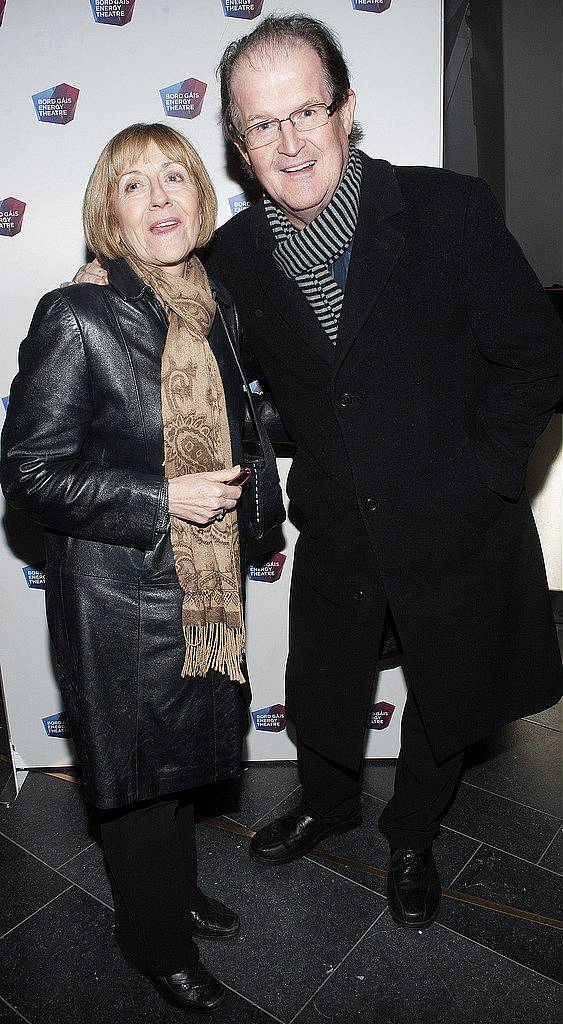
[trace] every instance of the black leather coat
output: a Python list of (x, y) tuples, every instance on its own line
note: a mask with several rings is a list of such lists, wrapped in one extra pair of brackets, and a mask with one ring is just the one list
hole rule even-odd
[[(7, 501), (46, 527), (46, 591), (48, 623), (57, 658), (60, 685), (89, 799), (100, 808), (118, 807), (238, 774), (249, 690), (213, 672), (204, 679), (180, 678), (185, 649), (181, 624), (182, 599), (168, 534), (156, 532), (157, 505), (163, 482), (163, 434), (160, 389), (160, 366), (168, 318), (154, 296), (122, 260), (109, 265), (110, 288), (82, 285), (51, 292), (41, 299), (22, 347), (2, 437), (1, 482)], [(240, 462), (244, 401), (241, 379), (218, 315), (208, 338), (221, 372), (226, 397), (234, 463)], [(230, 296), (214, 284), (215, 297), (229, 326), (236, 322)]]

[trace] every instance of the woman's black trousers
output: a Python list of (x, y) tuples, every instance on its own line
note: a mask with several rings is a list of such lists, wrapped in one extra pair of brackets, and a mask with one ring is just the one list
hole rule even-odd
[(190, 909), (205, 909), (205, 898), (197, 887), (197, 862), (193, 803), (189, 794), (176, 795), (172, 798), (167, 796), (115, 811), (100, 812), (102, 844), (106, 858), (115, 907), (115, 937), (123, 952), (141, 968), (151, 974), (166, 976), (191, 966), (198, 961), (198, 948), (192, 940)]

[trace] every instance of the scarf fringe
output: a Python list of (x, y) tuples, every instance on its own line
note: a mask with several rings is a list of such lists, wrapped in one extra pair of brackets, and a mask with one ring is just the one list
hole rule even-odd
[(186, 654), (181, 676), (205, 676), (211, 670), (227, 676), (230, 680), (243, 684), (247, 681), (242, 672), (241, 665), (245, 647), (245, 627), (228, 627), (224, 622), (203, 624), (183, 626), (186, 645)]

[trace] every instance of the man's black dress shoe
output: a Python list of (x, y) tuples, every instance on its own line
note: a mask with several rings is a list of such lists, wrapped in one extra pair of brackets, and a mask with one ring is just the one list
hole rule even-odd
[(420, 850), (392, 848), (388, 874), (387, 891), (389, 910), (395, 922), (403, 926), (421, 929), (432, 924), (437, 915), (441, 896), (441, 886), (431, 847)]
[(316, 846), (328, 836), (343, 833), (358, 827), (362, 822), (361, 808), (355, 816), (333, 822), (328, 822), (311, 816), (301, 806), (286, 815), (273, 821), (255, 834), (250, 843), (250, 853), (253, 858), (263, 863), (276, 865), (288, 863), (301, 857)]
[(168, 1001), (185, 1010), (212, 1011), (219, 1007), (225, 999), (226, 991), (223, 985), (199, 962), (193, 966), (168, 976), (151, 976), (152, 980)]
[(190, 914), (192, 921), (192, 936), (196, 938), (226, 941), (235, 938), (240, 929), (240, 919), (236, 913), (217, 900), (205, 896), (206, 904), (205, 910), (191, 910)]

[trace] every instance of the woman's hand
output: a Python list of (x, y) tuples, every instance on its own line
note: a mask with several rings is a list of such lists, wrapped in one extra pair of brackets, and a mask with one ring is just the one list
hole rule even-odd
[(72, 280), (71, 284), (81, 284), (85, 283), (101, 285), (108, 285), (108, 280), (107, 273), (102, 267), (96, 259), (79, 269)]
[(241, 486), (229, 486), (229, 481), (234, 479), (239, 475), (241, 467), (236, 466), (228, 470), (221, 470), (204, 473), (184, 475), (170, 479), (168, 489), (170, 514), (198, 525), (207, 525), (218, 517), (222, 518), (225, 512), (234, 508), (242, 492)]

